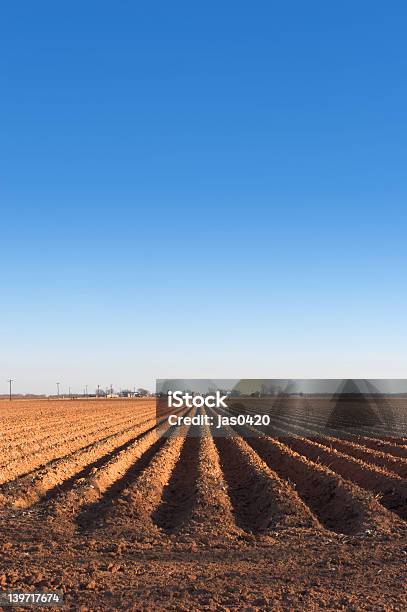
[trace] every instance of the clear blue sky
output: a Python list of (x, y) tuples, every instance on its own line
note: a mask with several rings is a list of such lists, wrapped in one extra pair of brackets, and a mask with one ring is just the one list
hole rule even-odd
[(327, 377), (405, 377), (407, 372), (406, 291), (407, 11), (406, 2), (348, 1), (227, 2), (23, 1), (3, 4), (0, 31), (1, 120), (0, 163), (1, 230), (0, 375), (6, 392), (6, 377), (16, 378), (15, 391), (54, 391), (57, 379), (63, 389), (103, 384), (152, 386), (154, 378)]

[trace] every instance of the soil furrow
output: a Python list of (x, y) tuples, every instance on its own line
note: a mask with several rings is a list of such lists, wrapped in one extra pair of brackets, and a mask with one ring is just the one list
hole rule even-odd
[(283, 481), (265, 465), (247, 445), (243, 439), (235, 437), (223, 437), (214, 439), (219, 455), (222, 469), (234, 510), (237, 525), (247, 532), (256, 534), (296, 527), (316, 527), (317, 522), (289, 485)]
[(153, 533), (159, 535), (161, 531), (152, 519), (153, 514), (161, 502), (163, 491), (170, 479), (174, 468), (179, 458), (184, 441), (184, 435), (175, 435), (168, 438), (161, 438), (159, 447), (157, 447), (147, 463), (140, 466), (136, 463), (117, 486), (114, 491), (106, 495), (99, 505), (98, 514), (100, 516), (99, 523), (106, 523), (111, 529), (116, 527), (122, 532), (131, 533), (132, 537), (142, 537), (147, 533)]
[(200, 438), (195, 436), (185, 438), (178, 460), (171, 474), (170, 480), (164, 489), (162, 497), (159, 505), (153, 514), (153, 522), (160, 528), (168, 533), (172, 533), (178, 529), (184, 523), (191, 513), (197, 492), (196, 486), (198, 475), (198, 471)]
[(386, 453), (362, 446), (348, 440), (337, 438), (331, 436), (319, 435), (314, 431), (308, 428), (300, 426), (287, 429), (279, 420), (278, 426), (276, 422), (273, 425), (276, 435), (284, 442), (287, 437), (294, 436), (298, 436), (339, 451), (368, 463), (371, 463), (405, 478), (407, 477), (407, 460), (390, 455)]
[(187, 538), (205, 543), (234, 538), (242, 533), (235, 522), (233, 514), (233, 507), (227, 491), (227, 485), (220, 464), (220, 458), (209, 427), (204, 426), (201, 431), (198, 464), (198, 470), (196, 482), (196, 491), (191, 512), (187, 522), (183, 525), (180, 533)]
[[(106, 510), (106, 502), (110, 502), (112, 498), (120, 493), (135, 476), (144, 464), (165, 442), (164, 433), (171, 430), (164, 418), (157, 425), (142, 433), (135, 439), (126, 444), (121, 448), (115, 450), (97, 469), (86, 467), (83, 474), (77, 474), (68, 481), (63, 483), (62, 494), (58, 495), (51, 503), (50, 515), (77, 515), (76, 522), (83, 526), (90, 523), (97, 517), (101, 518)], [(52, 490), (47, 497), (48, 499), (52, 494)]]
[(341, 478), (338, 474), (324, 466), (309, 460), (304, 456), (275, 439), (269, 437), (250, 427), (239, 428), (240, 434), (244, 434), (248, 444), (252, 447), (271, 469), (275, 471), (281, 478), (292, 483), (301, 498), (317, 517), (322, 525), (333, 531), (346, 534), (356, 534), (368, 530), (380, 532), (387, 532), (400, 525), (400, 519), (391, 512), (381, 506), (372, 494), (350, 481)]
[[(55, 459), (61, 458), (68, 453), (72, 453), (85, 447), (88, 440), (97, 441), (101, 440), (112, 434), (142, 425), (149, 420), (153, 421), (153, 415), (149, 418), (140, 420), (134, 418), (116, 422), (103, 427), (99, 427), (89, 430), (85, 430), (78, 435), (71, 438), (67, 437), (59, 438), (54, 433), (54, 440), (58, 440), (57, 441), (42, 448), (40, 447), (35, 450), (27, 448), (25, 453), (20, 457), (0, 466), (1, 473), (0, 484), (8, 481), (27, 473), (27, 469), (29, 466), (29, 471), (38, 468)], [(129, 423), (129, 427), (124, 427)]]
[[(407, 448), (402, 444), (396, 444), (391, 441), (393, 439), (386, 440), (382, 438), (378, 439), (359, 435), (340, 429), (333, 429), (325, 427), (319, 427), (313, 424), (313, 422), (304, 418), (289, 416), (282, 413), (277, 417), (271, 414), (272, 422), (270, 428), (260, 428), (266, 433), (274, 433), (273, 428), (277, 429), (283, 425), (290, 433), (295, 434), (302, 428), (314, 436), (327, 435), (336, 439), (342, 439), (351, 442), (360, 446), (370, 448), (379, 452), (403, 459), (407, 459)], [(238, 408), (234, 408), (233, 403), (228, 410), (234, 414), (240, 411)], [(246, 406), (245, 411), (249, 412), (256, 413), (256, 408), (247, 408)], [(277, 431), (276, 435), (279, 435)]]
[(5, 484), (0, 489), (0, 503), (11, 505), (15, 507), (28, 507), (47, 494), (52, 489), (79, 472), (89, 464), (98, 460), (102, 454), (107, 454), (122, 444), (134, 442), (140, 434), (148, 430), (151, 423), (150, 430), (156, 429), (155, 418), (144, 425), (138, 425), (127, 429), (123, 432), (117, 432), (99, 441), (91, 443), (87, 446), (62, 458), (52, 461), (46, 466), (30, 473), (26, 476)]
[[(112, 415), (106, 418), (98, 418), (97, 423), (97, 427), (95, 430), (95, 418), (89, 418), (89, 423), (86, 422), (74, 425), (67, 420), (56, 425), (51, 428), (48, 435), (39, 436), (27, 433), (22, 440), (17, 440), (15, 444), (8, 444), (0, 447), (0, 453), (7, 450), (7, 455), (11, 460), (20, 458), (30, 453), (34, 453), (40, 450), (46, 450), (51, 447), (55, 446), (57, 437), (55, 432), (63, 431), (64, 435), (64, 439), (58, 442), (66, 441), (92, 434), (109, 427), (117, 426), (123, 423), (139, 421), (154, 416), (154, 411), (149, 410), (136, 415), (134, 413), (120, 416)], [(41, 434), (45, 433), (45, 430), (41, 430)], [(5, 463), (0, 466), (1, 468)]]
[(300, 496), (326, 528), (344, 534), (356, 534), (369, 530), (382, 531), (386, 532), (398, 523), (398, 519), (382, 507), (373, 496), (351, 482), (343, 479), (334, 472), (326, 467), (308, 460), (303, 455), (296, 452), (280, 442), (267, 437), (249, 437), (248, 442), (267, 464), (278, 473), (280, 477), (291, 482)]
[(289, 437), (286, 442), (292, 449), (315, 462), (322, 463), (338, 474), (354, 483), (378, 496), (382, 505), (399, 515), (403, 519), (407, 519), (407, 483), (398, 476), (374, 465), (370, 465), (346, 454), (306, 439), (298, 437)]
[(318, 522), (309, 510), (300, 499), (289, 483), (285, 482), (272, 470), (265, 463), (243, 438), (235, 435), (232, 428), (224, 427), (221, 431), (217, 430), (214, 440), (219, 456), (220, 463), (234, 510), (236, 524), (247, 532), (256, 534), (265, 533), (275, 530), (297, 527), (318, 527)]
[[(17, 410), (16, 425), (8, 419), (3, 417), (0, 426), (2, 448), (8, 448), (26, 444), (28, 436), (35, 440), (42, 433), (68, 428), (77, 428), (81, 426), (85, 426), (89, 423), (94, 424), (96, 412), (101, 422), (112, 418), (112, 414), (129, 418), (133, 415), (139, 415), (143, 412), (155, 413), (155, 403), (150, 400), (139, 401), (139, 403), (114, 401), (114, 409), (112, 413), (112, 405), (99, 400), (95, 402), (86, 402), (86, 409), (79, 403), (73, 400), (68, 402), (47, 402), (47, 409), (42, 417), (37, 411), (34, 416), (26, 417), (23, 408)], [(57, 418), (53, 414), (58, 414)]]

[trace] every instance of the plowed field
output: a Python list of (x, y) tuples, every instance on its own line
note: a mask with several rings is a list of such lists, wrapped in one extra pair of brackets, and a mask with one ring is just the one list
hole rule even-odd
[[(326, 425), (323, 401), (299, 398), (275, 403), (271, 428), (257, 430), (224, 428), (220, 437), (204, 425), (191, 437), (187, 426), (169, 428), (165, 413), (157, 420), (155, 400), (0, 400), (0, 589), (63, 590), (67, 609), (78, 610), (242, 609), (247, 610), (407, 610), (405, 587), (407, 552), (407, 440), (404, 436), (406, 400), (394, 398), (396, 418), (381, 436), (365, 427), (352, 428), (339, 417)], [(229, 415), (239, 409), (231, 404)]]

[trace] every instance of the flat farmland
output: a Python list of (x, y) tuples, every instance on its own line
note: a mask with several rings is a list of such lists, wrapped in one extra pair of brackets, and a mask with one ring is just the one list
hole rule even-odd
[[(157, 410), (156, 399), (0, 400), (0, 588), (28, 591), (59, 590), (64, 593), (67, 610), (193, 610), (288, 610), (406, 610), (405, 582), (407, 553), (407, 440), (405, 436), (406, 398), (391, 398), (391, 415), (384, 424), (369, 421), (367, 407), (361, 423), (351, 402), (339, 411), (330, 410), (327, 398), (274, 398), (267, 411), (271, 416), (270, 427), (224, 427), (220, 433), (205, 425), (169, 427), (165, 411)], [(240, 401), (233, 401), (226, 410), (208, 411), (214, 417), (239, 414)], [(245, 412), (256, 414), (265, 409), (255, 398), (246, 403)]]

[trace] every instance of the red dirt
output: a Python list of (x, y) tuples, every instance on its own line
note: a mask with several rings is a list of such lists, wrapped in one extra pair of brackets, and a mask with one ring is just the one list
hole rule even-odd
[[(59, 589), (65, 593), (66, 609), (77, 610), (347, 610), (406, 610), (407, 602), (404, 588), (407, 536), (404, 459), (393, 451), (405, 448), (403, 437), (383, 440), (360, 436), (345, 440), (322, 434), (311, 439), (299, 435), (307, 426), (300, 414), (301, 402), (295, 401), (286, 415), (280, 402), (277, 417), (282, 437), (291, 423), (298, 433), (279, 440), (251, 430), (245, 440), (232, 430), (224, 431), (224, 437), (214, 437), (207, 427), (192, 435), (186, 428), (172, 429), (163, 437), (164, 426), (157, 427), (154, 400), (102, 400), (72, 401), (0, 401), (2, 485), (0, 489), (0, 589), (39, 590)], [(27, 465), (23, 474), (15, 467)]]

